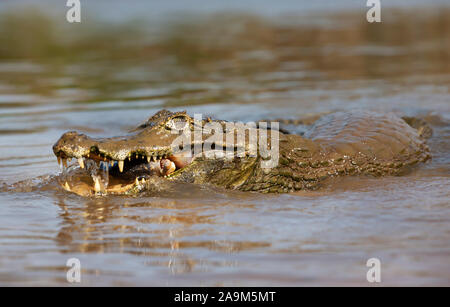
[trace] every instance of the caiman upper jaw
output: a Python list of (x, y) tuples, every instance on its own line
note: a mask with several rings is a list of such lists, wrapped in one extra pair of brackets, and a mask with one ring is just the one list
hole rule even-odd
[(70, 131), (62, 135), (53, 147), (54, 155), (64, 158), (76, 158), (87, 157), (90, 155), (98, 156), (98, 159), (103, 160), (123, 161), (133, 156), (143, 156), (147, 158), (167, 156), (172, 155), (171, 139), (159, 139), (150, 144), (144, 140), (149, 139), (150, 141), (152, 136), (145, 136), (137, 135), (122, 137), (100, 138), (92, 138), (74, 131)]
[[(109, 162), (112, 166), (117, 163), (118, 167), (122, 171), (127, 162), (132, 162), (131, 166), (145, 162), (149, 163), (168, 158), (179, 168), (183, 166), (183, 161), (174, 156), (171, 145), (173, 138), (171, 135), (162, 137), (155, 133), (142, 133), (125, 137), (99, 138), (92, 138), (74, 131), (70, 131), (62, 135), (53, 147), (54, 154), (65, 163), (67, 159), (73, 158), (78, 159), (81, 167), (83, 167), (83, 157), (97, 161)], [(156, 142), (152, 144), (148, 140)]]

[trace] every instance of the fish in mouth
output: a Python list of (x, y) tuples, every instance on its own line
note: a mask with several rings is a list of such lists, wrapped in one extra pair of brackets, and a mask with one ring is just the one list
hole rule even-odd
[[(424, 135), (429, 135), (431, 131), (427, 124), (419, 120), (403, 119), (393, 114), (380, 114), (366, 111), (338, 112), (323, 116), (309, 126), (304, 135), (291, 134), (282, 130), (266, 130), (267, 145), (274, 135), (279, 142), (278, 151), (279, 161), (274, 167), (266, 168), (261, 165), (267, 158), (259, 150), (254, 154), (250, 136), (259, 133), (262, 128), (257, 126), (247, 127), (244, 132), (244, 138), (237, 138), (238, 129), (234, 126), (230, 129), (227, 121), (206, 119), (195, 120), (184, 112), (173, 112), (161, 110), (123, 137), (95, 138), (73, 131), (63, 134), (53, 147), (53, 151), (64, 170), (61, 182), (62, 187), (68, 191), (85, 196), (100, 194), (135, 194), (155, 184), (155, 177), (161, 185), (168, 181), (176, 181), (200, 184), (210, 184), (226, 188), (267, 193), (272, 192), (278, 193), (320, 188), (328, 178), (349, 175), (367, 175), (379, 177), (385, 175), (398, 175), (411, 166), (427, 160), (431, 157)], [(200, 139), (189, 133), (182, 149), (177, 140), (187, 132), (203, 128), (208, 124), (220, 125), (222, 136), (217, 139), (213, 130), (203, 130)], [(205, 150), (199, 153), (196, 148), (206, 146), (212, 150), (234, 153), (230, 156), (205, 155)]]

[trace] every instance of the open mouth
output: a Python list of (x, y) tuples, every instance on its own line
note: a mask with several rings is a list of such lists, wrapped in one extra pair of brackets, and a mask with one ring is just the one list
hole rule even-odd
[[(156, 152), (149, 154), (141, 152), (130, 152), (125, 160), (115, 160), (92, 147), (90, 152), (84, 154), (80, 157), (76, 158), (63, 151), (56, 152), (58, 164), (62, 166), (63, 172), (61, 184), (65, 190), (84, 196), (95, 195), (118, 194), (123, 194), (134, 189), (141, 189), (148, 184), (148, 179), (152, 176), (165, 177), (169, 177), (192, 162), (191, 154), (184, 152), (174, 154), (168, 153), (160, 154)], [(74, 171), (67, 172), (68, 168)]]

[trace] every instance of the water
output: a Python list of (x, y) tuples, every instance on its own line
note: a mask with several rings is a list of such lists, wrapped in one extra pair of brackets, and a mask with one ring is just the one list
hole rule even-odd
[[(366, 285), (367, 259), (377, 256), (382, 262), (382, 285), (450, 285), (450, 279), (450, 166), (450, 39), (450, 10), (430, 8), (420, 12), (406, 7), (383, 12), (383, 24), (369, 25), (360, 12), (346, 11), (299, 18), (294, 14), (281, 20), (250, 13), (203, 14), (199, 17), (167, 21), (155, 30), (137, 22), (80, 25), (77, 32), (35, 10), (3, 11), (0, 20), (0, 173), (0, 285), (66, 285), (66, 261), (73, 257), (80, 258), (84, 285)], [(272, 118), (294, 118), (336, 110), (365, 109), (425, 117), (433, 126), (434, 135), (429, 142), (434, 160), (402, 177), (372, 178), (368, 177), (337, 180), (324, 190), (280, 195), (265, 195), (223, 190), (206, 186), (176, 185), (154, 196), (85, 198), (63, 191), (54, 178), (60, 171), (50, 147), (66, 130), (78, 130), (93, 136), (120, 135), (162, 108), (201, 113), (222, 119), (245, 121)]]

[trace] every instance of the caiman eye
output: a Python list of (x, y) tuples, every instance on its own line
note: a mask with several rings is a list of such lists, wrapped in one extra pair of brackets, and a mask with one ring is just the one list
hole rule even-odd
[(178, 116), (171, 119), (166, 123), (165, 128), (169, 130), (183, 130), (187, 128), (188, 128), (189, 122), (188, 118), (184, 116)]

